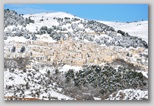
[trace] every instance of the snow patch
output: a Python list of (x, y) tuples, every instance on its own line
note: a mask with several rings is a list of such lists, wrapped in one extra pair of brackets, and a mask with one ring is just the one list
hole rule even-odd
[(8, 72), (10, 71), (5, 71), (4, 74), (4, 87), (7, 85), (15, 85), (22, 84), (26, 84), (25, 80), (24, 82), (24, 77), (13, 73)]
[(26, 38), (22, 37), (14, 36), (16, 37), (8, 37), (8, 39), (3, 41), (5, 41), (7, 43), (12, 41), (13, 42), (26, 42), (28, 40)]
[(140, 70), (136, 70), (139, 74), (141, 72), (143, 75), (144, 76), (147, 78), (148, 78), (148, 72), (147, 72)]
[(63, 67), (58, 70), (61, 72), (66, 72), (70, 69), (74, 69), (72, 70), (76, 71), (82, 70), (82, 67), (76, 66), (64, 65)]
[(94, 96), (94, 100), (101, 100), (101, 98), (95, 97)]
[(113, 93), (109, 96), (110, 97), (105, 100), (137, 100), (148, 99), (148, 91), (137, 90), (133, 89), (126, 89), (124, 90), (120, 90), (116, 93)]
[(97, 21), (103, 23), (107, 25), (111, 26), (116, 30), (120, 30), (124, 31), (128, 33), (132, 36), (136, 36), (141, 38), (147, 42), (148, 44), (148, 21), (144, 21), (132, 22), (128, 23), (124, 22), (117, 22), (103, 21)]
[(38, 42), (39, 41), (50, 42), (54, 43), (58, 41), (52, 39), (49, 35), (50, 34), (44, 34), (42, 35), (36, 35), (37, 37)]

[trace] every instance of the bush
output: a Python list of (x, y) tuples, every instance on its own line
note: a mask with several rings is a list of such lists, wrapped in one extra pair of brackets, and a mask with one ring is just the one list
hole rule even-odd
[(24, 47), (23, 45), (20, 51), (22, 53), (24, 53), (25, 49), (25, 45)]
[(43, 26), (39, 29), (42, 30), (48, 31), (46, 30), (48, 29), (47, 26)]
[(40, 21), (43, 21), (43, 19), (40, 19)]
[(74, 71), (71, 69), (69, 69), (69, 70), (65, 75), (66, 80), (65, 81), (66, 83), (70, 82), (70, 80), (74, 78)]
[(34, 23), (34, 19), (33, 21), (29, 16), (29, 23)]
[(47, 31), (48, 34), (51, 34), (53, 30), (52, 28), (48, 28)]
[(4, 10), (4, 27), (6, 27), (10, 25), (18, 25), (16, 24), (22, 25), (27, 22), (25, 21), (27, 20), (23, 20), (25, 19), (21, 16), (23, 15), (17, 14), (18, 13), (13, 10), (5, 9)]
[(15, 52), (16, 51), (16, 47), (14, 46), (13, 45), (11, 52)]
[(114, 69), (113, 67), (107, 65), (102, 68), (98, 66), (94, 66), (84, 67), (84, 69), (78, 72), (77, 71), (75, 75), (73, 71), (74, 70), (70, 70), (65, 74), (66, 82), (74, 81), (73, 82), (74, 86), (79, 88), (82, 92), (86, 92), (88, 89), (90, 94), (92, 90), (94, 94), (93, 95), (101, 96), (106, 94), (114, 92), (118, 90), (124, 89), (133, 88), (135, 89), (139, 87), (141, 88), (145, 88), (147, 84), (148, 83), (144, 80), (147, 80), (143, 75), (142, 73), (139, 73), (131, 70), (124, 67), (119, 67), (118, 69)]

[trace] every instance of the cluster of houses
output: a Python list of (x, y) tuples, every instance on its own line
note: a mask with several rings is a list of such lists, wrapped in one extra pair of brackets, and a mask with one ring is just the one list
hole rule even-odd
[[(143, 57), (142, 57), (138, 55), (144, 51), (144, 48), (137, 48), (139, 49), (130, 48), (129, 50), (124, 48), (111, 46), (107, 47), (108, 46), (100, 46), (96, 44), (92, 43), (76, 42), (69, 38), (68, 40), (64, 40), (62, 39), (56, 42), (47, 42), (39, 40), (29, 40), (25, 42), (13, 42), (13, 41), (8, 43), (8, 42), (4, 44), (4, 58), (9, 58), (26, 57), (30, 57), (34, 59), (35, 61), (45, 63), (51, 64), (56, 63), (56, 64), (63, 63), (65, 64), (78, 66), (95, 64), (95, 65), (111, 62), (116, 59), (122, 59), (136, 65), (143, 66), (142, 64), (137, 61), (143, 61)], [(11, 52), (11, 50), (13, 46), (16, 47), (16, 51), (15, 52)], [(22, 47), (25, 46), (25, 50), (24, 52), (20, 52), (21, 47)], [(144, 66), (147, 67), (148, 67), (148, 65)], [(129, 56), (128, 54), (129, 52)]]

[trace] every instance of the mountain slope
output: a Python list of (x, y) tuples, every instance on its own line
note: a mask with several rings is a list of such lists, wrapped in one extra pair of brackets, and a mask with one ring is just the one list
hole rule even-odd
[[(146, 21), (127, 23), (113, 22), (109, 22), (83, 19), (64, 12), (45, 13), (21, 15), (11, 10), (5, 10), (4, 13), (4, 39), (4, 96), (5, 100), (122, 100), (147, 100), (148, 98), (148, 41), (147, 30), (148, 22)], [(21, 19), (23, 23), (21, 25)]]
[[(114, 23), (109, 23), (113, 26), (111, 26), (109, 26), (103, 23), (93, 20), (88, 20), (80, 18), (77, 17), (67, 13), (61, 12), (58, 12), (54, 13), (44, 13), (29, 15), (24, 15), (25, 20), (27, 24), (21, 28), (17, 28), (20, 26), (14, 26), (13, 28), (9, 28), (10, 26), (6, 27), (4, 32), (6, 36), (23, 36), (27, 39), (37, 39), (36, 35), (48, 34), (51, 37), (55, 40), (60, 40), (61, 38), (65, 40), (69, 37), (73, 37), (74, 40), (77, 40), (89, 42), (96, 43), (100, 45), (115, 46), (119, 46), (128, 48), (131, 47), (137, 48), (138, 47), (143, 47), (148, 48), (148, 46), (147, 42), (142, 39), (143, 38), (146, 38), (147, 41), (146, 35), (146, 33), (144, 37), (143, 36), (144, 33), (140, 34), (141, 30), (145, 27), (136, 29), (139, 33), (135, 32), (131, 32), (131, 34), (124, 31), (120, 29), (116, 30), (112, 27), (121, 28), (123, 29), (124, 26), (130, 29), (135, 27), (134, 24), (126, 24), (122, 25), (118, 23), (118, 25), (114, 26)], [(10, 31), (14, 31), (14, 34), (10, 33)], [(147, 30), (145, 28), (144, 32)], [(140, 37), (142, 35), (141, 39)], [(138, 36), (140, 36), (139, 37), (135, 37)]]
[(112, 22), (102, 21), (98, 21), (101, 22), (107, 25), (111, 26), (116, 30), (121, 30), (126, 32), (133, 36), (135, 36), (139, 37), (143, 39), (148, 43), (148, 21), (143, 21), (131, 22), (123, 23), (125, 22), (121, 23), (123, 22)]

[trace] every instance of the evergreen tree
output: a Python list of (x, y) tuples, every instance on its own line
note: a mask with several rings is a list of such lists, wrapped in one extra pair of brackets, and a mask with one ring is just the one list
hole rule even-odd
[(25, 50), (25, 46), (22, 46), (21, 50), (20, 51), (22, 54)]

